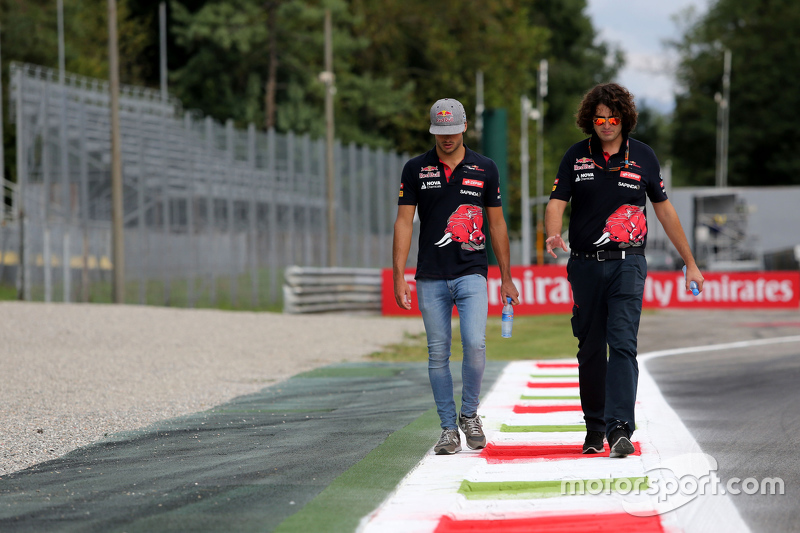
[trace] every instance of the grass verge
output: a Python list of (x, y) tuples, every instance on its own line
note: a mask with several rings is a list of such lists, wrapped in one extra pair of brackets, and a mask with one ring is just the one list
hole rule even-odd
[[(550, 315), (517, 316), (514, 320), (514, 332), (511, 338), (501, 338), (501, 322), (499, 318), (490, 318), (487, 324), (486, 339), (487, 359), (503, 361), (513, 360), (573, 357), (577, 350), (577, 341), (572, 334), (569, 314), (554, 314)], [(394, 362), (407, 361), (428, 361), (426, 335), (422, 333), (417, 335), (409, 335), (400, 343), (394, 344), (370, 355), (373, 360)], [(453, 323), (452, 361), (462, 360), (461, 338), (457, 318)]]

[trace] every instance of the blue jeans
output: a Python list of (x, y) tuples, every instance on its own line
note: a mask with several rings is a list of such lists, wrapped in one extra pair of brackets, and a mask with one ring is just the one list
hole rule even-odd
[(488, 310), (487, 279), (479, 273), (450, 280), (418, 279), (416, 284), (419, 307), (422, 315), (427, 336), (429, 359), (428, 365), (430, 381), (442, 429), (456, 429), (457, 425), (452, 376), (449, 365), (452, 336), (451, 329), (453, 305), (458, 309), (463, 352), (462, 375), (462, 400), (461, 413), (469, 417), (477, 412), (486, 356), (485, 333)]

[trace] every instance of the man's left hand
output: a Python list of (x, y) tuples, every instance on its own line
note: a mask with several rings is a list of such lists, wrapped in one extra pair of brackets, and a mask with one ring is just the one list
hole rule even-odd
[(512, 305), (519, 305), (519, 293), (512, 280), (507, 280), (502, 283), (500, 290), (503, 304), (507, 303), (507, 299), (509, 296), (512, 300)]

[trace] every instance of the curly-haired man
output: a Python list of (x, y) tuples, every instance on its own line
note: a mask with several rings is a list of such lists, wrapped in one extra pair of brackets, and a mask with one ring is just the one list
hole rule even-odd
[[(567, 269), (574, 300), (572, 323), (573, 334), (578, 340), (579, 381), (581, 402), (587, 431), (582, 453), (602, 453), (606, 436), (612, 457), (624, 457), (634, 452), (631, 436), (635, 428), (634, 408), (638, 380), (637, 339), (647, 267), (644, 254), (647, 236), (646, 197), (650, 199), (657, 217), (687, 267), (686, 290), (694, 280), (702, 291), (703, 277), (696, 264), (675, 210), (667, 197), (656, 155), (649, 146), (630, 137), (637, 123), (637, 113), (632, 94), (615, 82), (595, 86), (584, 96), (576, 116), (578, 127), (590, 137), (570, 147), (562, 159), (545, 214), (547, 252), (556, 258), (555, 247), (570, 252)], [(569, 201), (572, 205), (569, 224), (570, 251), (561, 236), (563, 214)]]

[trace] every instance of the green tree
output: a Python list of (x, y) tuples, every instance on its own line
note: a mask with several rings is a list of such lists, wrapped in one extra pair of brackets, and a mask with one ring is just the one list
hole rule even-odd
[[(566, 148), (584, 136), (575, 126), (574, 113), (583, 94), (595, 83), (609, 79), (619, 66), (622, 57), (602, 44), (595, 44), (596, 34), (585, 11), (586, 0), (469, 0), (453, 4), (432, 3), (419, 0), (386, 0), (380, 3), (363, 0), (352, 0), (353, 10), (363, 14), (362, 26), (357, 30), (368, 38), (371, 46), (361, 51), (358, 63), (363, 69), (392, 75), (395, 80), (409, 80), (414, 86), (412, 114), (398, 116), (383, 132), (403, 150), (415, 153), (430, 149), (432, 142), (427, 123), (427, 110), (436, 99), (448, 96), (460, 99), (465, 107), (474, 134), (475, 78), (478, 69), (484, 72), (485, 107), (490, 108), (507, 108), (509, 120), (509, 197), (505, 201), (512, 216), (512, 227), (518, 227), (520, 198), (519, 167), (520, 95), (527, 94), (535, 100), (537, 71), (540, 59), (548, 58), (550, 66), (545, 123), (545, 181), (550, 181)], [(478, 143), (468, 130), (467, 141), (474, 148)], [(535, 142), (534, 127), (531, 123), (531, 143)]]
[(550, 29), (547, 54), (549, 62), (549, 91), (546, 101), (545, 129), (548, 155), (546, 166), (548, 176), (554, 176), (564, 151), (572, 144), (585, 136), (575, 125), (575, 114), (583, 95), (597, 83), (612, 81), (624, 61), (624, 57), (619, 50), (596, 40), (597, 35), (589, 17), (585, 14), (586, 0), (537, 0), (533, 3), (531, 23)]
[(649, 106), (646, 100), (637, 102), (638, 117), (636, 129), (632, 132), (631, 136), (643, 142), (653, 148), (662, 165), (669, 159), (671, 159), (671, 146), (672, 124), (668, 117), (655, 109)]
[[(530, 23), (549, 29), (546, 57), (549, 64), (548, 95), (545, 102), (544, 145), (544, 166), (545, 196), (549, 193), (548, 184), (552, 183), (563, 155), (567, 148), (586, 136), (576, 125), (576, 114), (578, 106), (585, 93), (597, 83), (612, 81), (624, 62), (624, 57), (621, 51), (597, 40), (597, 34), (586, 11), (586, 0), (536, 0), (532, 3)], [(531, 98), (536, 95), (532, 87)], [(530, 140), (535, 143), (535, 135)]]
[[(241, 126), (252, 121), (262, 128), (273, 120), (278, 130), (324, 135), (324, 87), (317, 77), (323, 69), (323, 10), (332, 10), (334, 25), (335, 116), (337, 137), (345, 141), (418, 153), (433, 145), (427, 129), (427, 111), (432, 102), (444, 95), (459, 98), (466, 106), (472, 127), (466, 142), (477, 148), (474, 132), (475, 74), (484, 71), (486, 107), (508, 109), (509, 125), (510, 197), (505, 201), (515, 219), (519, 210), (519, 99), (522, 94), (535, 95), (538, 60), (548, 58), (550, 66), (545, 122), (545, 173), (550, 180), (566, 147), (584, 135), (574, 126), (574, 113), (581, 96), (596, 82), (610, 80), (621, 62), (620, 54), (596, 42), (596, 34), (586, 13), (586, 0), (467, 0), (457, 3), (434, 3), (417, 0), (175, 0), (169, 1), (170, 88), (184, 103), (220, 120), (232, 118)], [(51, 0), (0, 0), (4, 27), (14, 28), (3, 36), (4, 57), (55, 67), (57, 61), (55, 2)], [(123, 82), (158, 85), (158, 0), (119, 0)], [(101, 78), (106, 75), (105, 0), (70, 0), (67, 4), (67, 70)]]
[[(251, 122), (261, 127), (266, 125), (264, 93), (266, 89), (270, 64), (268, 51), (273, 47), (277, 61), (276, 126), (279, 131), (290, 130), (320, 136), (324, 134), (324, 86), (317, 77), (324, 69), (324, 48), (323, 21), (325, 8), (331, 9), (334, 22), (334, 71), (336, 75), (336, 119), (337, 135), (342, 141), (389, 147), (391, 142), (377, 134), (381, 125), (392, 121), (393, 115), (409, 107), (410, 84), (394, 84), (390, 79), (357, 68), (354, 62), (360, 51), (369, 45), (368, 41), (352, 30), (359, 20), (342, 1), (318, 2), (291, 0), (270, 5), (254, 0), (210, 0), (194, 13), (175, 0), (172, 5), (176, 43), (186, 50), (189, 60), (173, 76), (175, 90), (188, 107), (196, 107), (219, 119), (232, 118), (241, 124)], [(274, 21), (269, 19), (269, 8), (273, 8)]]
[(794, 66), (800, 64), (800, 4), (791, 0), (764, 0), (757, 2), (742, 0), (718, 0), (703, 17), (691, 22), (681, 42), (675, 44), (681, 55), (678, 77), (683, 89), (676, 99), (675, 122), (672, 142), (677, 182), (694, 185), (713, 185), (715, 180), (717, 106), (714, 95), (722, 90), (724, 48), (732, 51), (728, 178), (729, 185), (779, 185), (800, 184), (800, 153), (797, 149), (793, 111), (800, 109), (800, 93), (793, 89), (800, 81), (800, 74)]
[[(530, 5), (516, 1), (484, 1), (472, 0), (447, 4), (426, 2), (422, 0), (390, 0), (380, 3), (363, 0), (353, 0), (354, 9), (364, 15), (359, 31), (372, 45), (360, 53), (358, 63), (361, 69), (389, 74), (397, 80), (405, 80), (414, 84), (413, 113), (397, 120), (385, 134), (392, 137), (398, 145), (411, 152), (429, 150), (432, 143), (427, 124), (427, 111), (432, 103), (442, 97), (456, 97), (467, 107), (470, 123), (474, 127), (475, 87), (476, 71), (483, 70), (485, 81), (485, 103), (487, 108), (518, 106), (519, 97), (532, 86), (535, 74), (535, 65), (544, 52), (549, 30), (528, 23)], [(475, 143), (468, 134), (468, 142)]]
[[(4, 89), (4, 112), (3, 137), (5, 150), (6, 178), (16, 180), (16, 137), (7, 106), (9, 95), (9, 66), (12, 61), (35, 64), (58, 69), (57, 3), (53, 0), (0, 0), (0, 13), (3, 62), (2, 81)], [(107, 0), (70, 0), (64, 2), (65, 63), (67, 71), (92, 77), (108, 78)], [(146, 29), (147, 19), (132, 17), (129, 0), (118, 0), (118, 23), (121, 79), (123, 83), (142, 84), (150, 66), (139, 61), (142, 50), (148, 45), (149, 37)]]
[[(52, 0), (0, 0), (0, 17), (3, 23), (2, 48), (5, 69), (10, 61), (26, 62), (53, 68), (58, 68), (58, 42), (56, 2)], [(65, 56), (67, 71), (92, 77), (108, 77), (107, 0), (72, 0), (64, 2)], [(118, 23), (121, 79), (124, 83), (139, 84), (148, 66), (141, 63), (139, 57), (149, 38), (146, 29), (147, 20), (132, 17), (128, 0), (118, 0)]]

